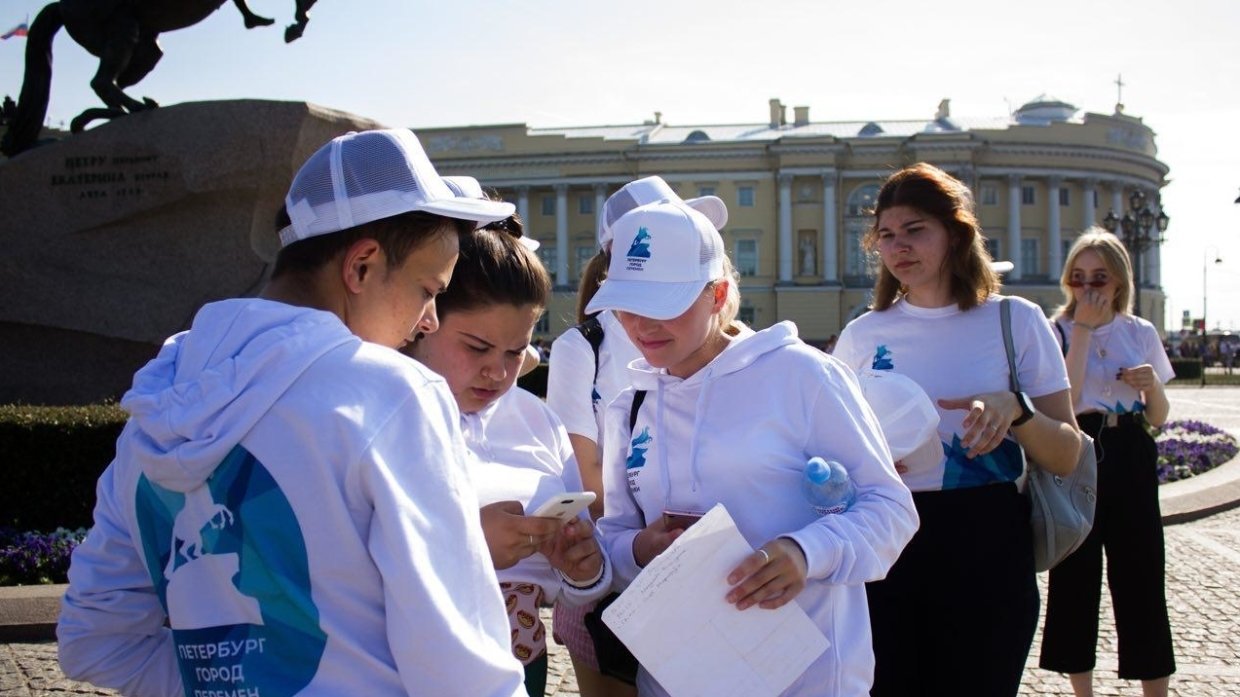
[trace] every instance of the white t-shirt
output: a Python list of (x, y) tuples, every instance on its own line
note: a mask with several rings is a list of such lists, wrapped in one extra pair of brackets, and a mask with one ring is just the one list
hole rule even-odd
[[(1137, 390), (1117, 378), (1121, 368), (1130, 368), (1147, 363), (1152, 366), (1158, 379), (1164, 383), (1174, 377), (1174, 372), (1154, 326), (1145, 319), (1124, 314), (1118, 316), (1111, 322), (1093, 331), (1087, 355), (1085, 375), (1079, 398), (1073, 406), (1077, 414), (1093, 411), (1120, 413), (1141, 412), (1146, 408)], [(1073, 333), (1074, 321), (1061, 316), (1056, 320), (1063, 333), (1065, 354)]]
[(604, 311), (597, 316), (604, 331), (604, 338), (599, 351), (597, 380), (595, 380), (595, 356), (590, 344), (578, 330), (570, 328), (553, 342), (547, 384), (547, 404), (563, 422), (569, 433), (584, 436), (600, 445), (603, 414), (607, 405), (623, 390), (631, 384), (627, 369), (628, 365), (641, 356), (612, 312)]
[[(1019, 447), (1011, 437), (989, 454), (969, 460), (960, 442), (966, 410), (947, 410), (937, 405), (940, 399), (969, 397), (977, 394), (1008, 389), (1008, 367), (999, 312), (999, 296), (992, 296), (984, 304), (964, 312), (954, 304), (939, 308), (915, 307), (900, 298), (887, 311), (866, 313), (845, 327), (833, 355), (854, 369), (894, 370), (911, 378), (925, 390), (940, 412), (939, 435), (945, 454), (939, 466), (906, 473), (903, 480), (914, 492), (961, 488), (1018, 480), (1023, 470)], [(1011, 297), (1012, 331), (1021, 388), (1033, 398), (1069, 389), (1066, 366), (1049, 322), (1037, 306), (1023, 298)]]
[[(461, 424), (467, 446), (474, 456), (470, 469), (480, 505), (509, 500), (520, 501), (528, 513), (552, 498), (567, 491), (581, 491), (583, 487), (574, 455), (563, 425), (540, 399), (523, 389), (514, 387), (485, 409), (461, 416)], [(546, 602), (554, 602), (563, 595), (574, 606), (602, 597), (610, 590), (610, 564), (605, 564), (604, 576), (599, 583), (583, 590), (566, 583), (543, 554), (534, 554), (505, 569), (495, 572), (501, 582), (530, 583), (542, 586)], [(589, 522), (588, 513), (583, 511), (579, 517)]]

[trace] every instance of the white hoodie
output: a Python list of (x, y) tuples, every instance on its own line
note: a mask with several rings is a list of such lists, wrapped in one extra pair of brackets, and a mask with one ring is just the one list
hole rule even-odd
[(135, 695), (388, 695), (421, 694), (524, 695), (522, 668), (510, 654), (506, 616), (479, 523), (477, 499), (468, 478), (456, 407), (442, 379), (389, 349), (359, 340), (333, 314), (257, 299), (210, 303), (199, 312), (190, 331), (174, 336), (139, 374), (121, 404), (131, 415), (112, 462), (98, 483), (94, 528), (74, 555), (58, 630), (61, 665), (67, 675)]
[[(603, 451), (605, 515), (600, 524), (620, 588), (640, 572), (631, 552), (634, 536), (666, 509), (705, 512), (718, 503), (724, 504), (747, 541), (755, 548), (781, 535), (794, 539), (807, 554), (808, 584), (796, 600), (833, 644), (784, 694), (789, 695), (867, 696), (871, 685), (874, 661), (864, 583), (883, 578), (919, 525), (910, 493), (897, 475), (877, 419), (860, 393), (855, 375), (838, 361), (798, 340), (794, 324), (784, 322), (762, 331), (737, 337), (718, 357), (687, 379), (673, 377), (639, 359), (630, 366), (635, 389), (648, 391), (632, 434), (629, 424), (633, 390), (621, 394), (607, 410)], [(819, 517), (800, 491), (804, 465), (812, 455), (837, 460), (846, 466), (857, 488), (857, 501), (844, 513)], [(662, 688), (643, 670), (638, 677), (641, 695), (664, 695)]]
[[(578, 492), (584, 488), (565, 428), (542, 400), (524, 389), (515, 386), (497, 400), (478, 412), (462, 415), (462, 427), (467, 445), (474, 456), (471, 471), (481, 505), (510, 500), (520, 501), (528, 514), (546, 502), (567, 491)], [(530, 583), (542, 586), (545, 601), (550, 604), (562, 598), (575, 607), (607, 595), (611, 585), (611, 569), (604, 559), (604, 571), (598, 582), (585, 589), (569, 584), (560, 572), (553, 568), (545, 555), (536, 553), (496, 573), (501, 582)], [(591, 520), (584, 510), (579, 516), (584, 522)]]

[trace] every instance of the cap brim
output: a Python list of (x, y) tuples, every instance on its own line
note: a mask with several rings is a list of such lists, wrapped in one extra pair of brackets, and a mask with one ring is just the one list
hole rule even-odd
[(512, 203), (485, 200), (461, 198), (451, 198), (432, 201), (420, 205), (417, 209), (447, 217), (473, 221), (480, 226), (508, 218), (515, 212), (515, 207)]
[(718, 230), (722, 229), (728, 221), (728, 211), (725, 203), (717, 196), (709, 195), (685, 200), (686, 204), (703, 214), (712, 224)]
[(605, 310), (622, 311), (657, 320), (668, 320), (676, 318), (685, 312), (702, 292), (706, 285), (706, 281), (681, 282), (683, 283), (607, 279), (602, 283), (586, 308), (587, 315)]

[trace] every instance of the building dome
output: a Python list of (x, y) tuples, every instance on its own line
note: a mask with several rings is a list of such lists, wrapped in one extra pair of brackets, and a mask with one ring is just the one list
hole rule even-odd
[(1023, 105), (1015, 112), (1014, 116), (1017, 123), (1024, 125), (1047, 125), (1051, 123), (1069, 121), (1079, 110), (1073, 105), (1048, 95), (1043, 94)]

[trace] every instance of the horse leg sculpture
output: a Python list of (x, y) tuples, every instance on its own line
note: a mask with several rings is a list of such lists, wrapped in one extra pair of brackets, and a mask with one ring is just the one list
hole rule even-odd
[(288, 26), (285, 31), (285, 42), (290, 43), (301, 37), (309, 20), (309, 10), (314, 5), (317, 0), (296, 0), (295, 23)]
[[(108, 107), (129, 112), (142, 111), (149, 106), (127, 95), (118, 84), (121, 75), (128, 69), (140, 41), (144, 39), (140, 25), (136, 17), (126, 16), (117, 18), (113, 23), (100, 53), (100, 62), (98, 70), (90, 83), (93, 90)], [(157, 55), (145, 71), (148, 72), (159, 56)], [(154, 41), (155, 37), (151, 36), (145, 40)]]
[(274, 24), (274, 19), (260, 16), (252, 12), (248, 6), (245, 0), (233, 0), (235, 5), (242, 15), (244, 20), (244, 24), (247, 29), (250, 29), (261, 26), (268, 26)]
[(164, 54), (157, 43), (157, 35), (141, 31), (136, 21), (122, 20), (124, 31), (113, 33), (104, 45), (101, 55), (99, 70), (91, 82), (91, 86), (108, 107), (87, 109), (72, 120), (70, 126), (71, 133), (79, 133), (92, 121), (100, 119), (113, 119), (133, 112), (157, 108), (159, 104), (147, 97), (140, 102), (128, 96), (122, 89), (135, 84), (149, 74)]

